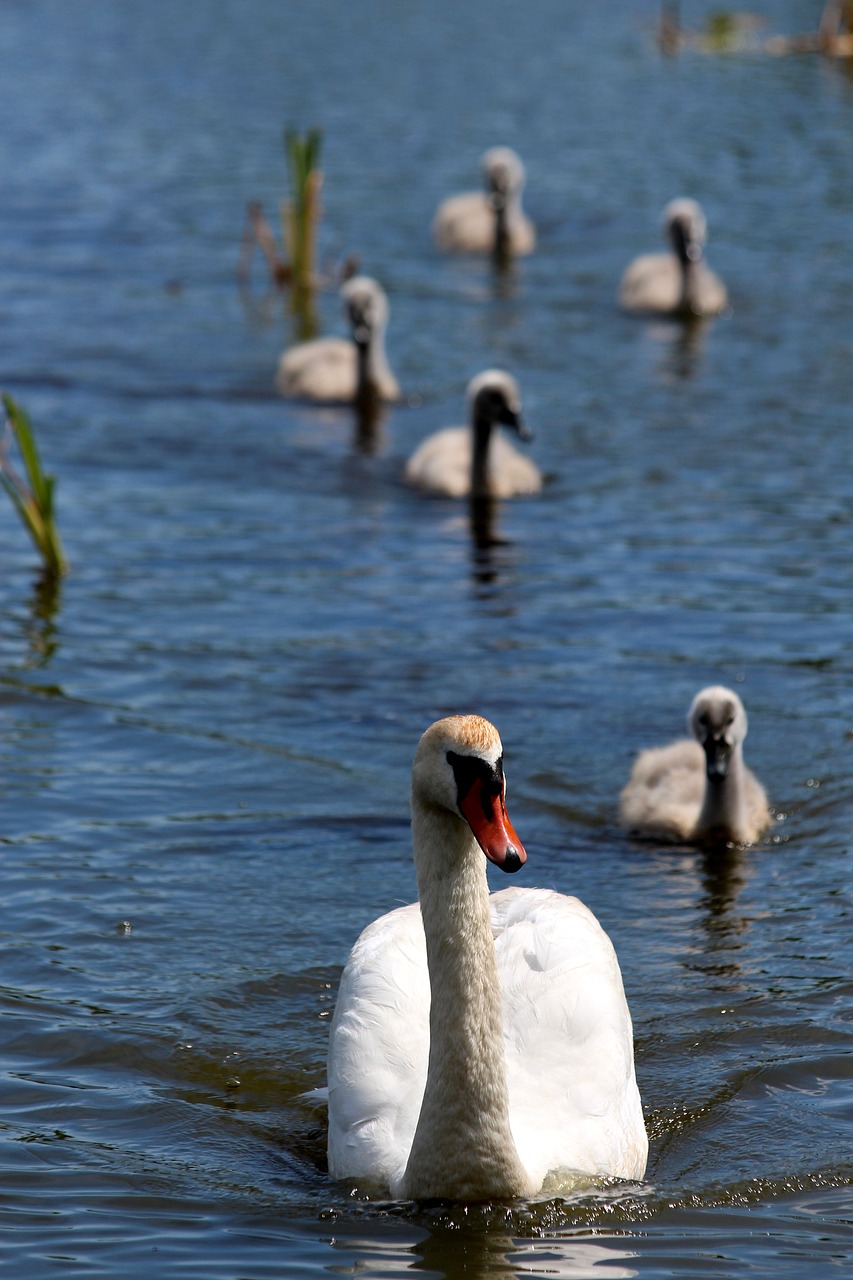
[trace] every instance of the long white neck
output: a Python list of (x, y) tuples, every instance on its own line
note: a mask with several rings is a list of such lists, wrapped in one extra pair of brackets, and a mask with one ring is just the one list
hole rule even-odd
[(742, 745), (738, 743), (733, 749), (730, 757), (726, 776), (721, 779), (706, 778), (704, 798), (697, 825), (697, 835), (721, 834), (737, 841), (747, 839), (749, 830)]
[[(424, 805), (415, 797), (413, 804), (413, 838), (431, 987), (430, 1046), (427, 1081), (420, 1115), (401, 1190), (405, 1198), (451, 1198), (458, 1199), (511, 1198), (535, 1191), (518, 1158), (510, 1128), (500, 989), (490, 917), (484, 857), (465, 822), (446, 810)], [(429, 857), (432, 847), (441, 848), (441, 856)]]

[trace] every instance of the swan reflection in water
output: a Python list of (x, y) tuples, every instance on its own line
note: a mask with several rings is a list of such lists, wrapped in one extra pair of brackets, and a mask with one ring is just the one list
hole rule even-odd
[(698, 869), (702, 891), (700, 903), (703, 910), (702, 925), (705, 934), (706, 968), (711, 968), (718, 976), (724, 974), (734, 978), (741, 974), (741, 966), (735, 955), (743, 945), (743, 937), (749, 929), (749, 918), (736, 909), (738, 898), (748, 881), (748, 852), (735, 844), (701, 852)]
[(703, 317), (688, 316), (666, 323), (655, 323), (650, 329), (650, 336), (661, 344), (661, 355), (658, 364), (658, 374), (664, 383), (670, 384), (688, 382), (696, 376), (703, 358), (706, 340), (712, 322)]
[(353, 447), (355, 452), (364, 456), (375, 456), (382, 452), (386, 443), (385, 421), (387, 414), (386, 402), (371, 384), (366, 384), (359, 389), (353, 404), (354, 416)]
[(25, 625), (25, 629), (30, 656), (27, 665), (31, 667), (44, 667), (49, 664), (59, 645), (56, 617), (61, 603), (61, 578), (54, 574), (42, 573), (35, 579), (28, 603), (29, 617)]
[(544, 1231), (534, 1239), (515, 1238), (505, 1230), (490, 1229), (489, 1222), (463, 1219), (456, 1215), (447, 1215), (448, 1220), (427, 1225), (423, 1238), (413, 1243), (403, 1242), (395, 1232), (384, 1242), (376, 1231), (375, 1239), (350, 1241), (344, 1231), (336, 1230), (333, 1248), (353, 1254), (354, 1270), (367, 1276), (400, 1275), (404, 1270), (461, 1280), (519, 1280), (524, 1277), (555, 1277), (567, 1280), (631, 1280), (640, 1273), (631, 1262), (638, 1256), (636, 1251), (622, 1247), (623, 1242), (614, 1243), (591, 1240), (585, 1232)]
[[(506, 579), (515, 562), (511, 552), (512, 540), (500, 533), (498, 525), (499, 503), (489, 496), (471, 498), (469, 502), (469, 530), (471, 542), (471, 579), (476, 594), (491, 595), (502, 579)], [(516, 612), (515, 604), (508, 600), (505, 613), (510, 616)]]

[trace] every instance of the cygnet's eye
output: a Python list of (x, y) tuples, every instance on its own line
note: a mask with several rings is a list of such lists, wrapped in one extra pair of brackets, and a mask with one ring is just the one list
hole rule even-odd
[(703, 711), (699, 713), (697, 719), (699, 724), (703, 727), (707, 727), (709, 722), (707, 712)]

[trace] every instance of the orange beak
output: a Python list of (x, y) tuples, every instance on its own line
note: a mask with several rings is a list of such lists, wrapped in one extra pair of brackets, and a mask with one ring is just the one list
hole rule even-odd
[(515, 872), (523, 865), (527, 857), (526, 852), (512, 826), (505, 805), (504, 794), (492, 795), (484, 792), (481, 778), (475, 778), (467, 793), (459, 802), (460, 809), (486, 857), (505, 872)]

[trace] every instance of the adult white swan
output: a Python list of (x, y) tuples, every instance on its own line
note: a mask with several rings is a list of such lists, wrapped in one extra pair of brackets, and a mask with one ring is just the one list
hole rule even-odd
[(510, 427), (525, 441), (533, 438), (521, 415), (521, 397), (517, 381), (505, 371), (491, 369), (480, 373), (469, 384), (467, 391), (469, 426), (444, 428), (425, 439), (405, 465), (404, 477), (407, 483), (431, 493), (453, 497), (501, 498), (538, 493), (542, 486), (541, 474), (536, 466), (493, 429), (498, 423)]
[(662, 219), (664, 231), (672, 246), (671, 253), (645, 254), (633, 260), (624, 273), (619, 290), (619, 303), (628, 311), (701, 317), (717, 314), (727, 306), (728, 298), (726, 288), (718, 276), (707, 267), (703, 257), (706, 238), (706, 222), (702, 209), (694, 199), (680, 198), (670, 202), (663, 211)]
[(388, 304), (385, 292), (375, 280), (366, 276), (355, 276), (344, 284), (341, 293), (353, 340), (328, 337), (297, 344), (284, 352), (279, 361), (275, 385), (281, 395), (327, 402), (351, 402), (371, 394), (385, 400), (397, 400), (400, 395), (399, 386), (390, 369), (385, 350), (385, 333), (388, 317)]
[(397, 1198), (474, 1200), (533, 1196), (574, 1174), (643, 1177), (647, 1157), (647, 1140), (634, 1070), (631, 1022), (614, 948), (591, 912), (576, 899), (546, 890), (509, 889), (489, 896), (484, 858), (509, 872), (518, 870), (527, 857), (506, 813), (501, 741), (494, 726), (476, 715), (440, 719), (421, 737), (412, 772), (412, 829), (419, 902), (382, 916), (361, 933), (344, 969), (331, 1030), (328, 1064), (329, 1166), (332, 1177), (375, 1185)]
[(532, 223), (522, 209), (521, 199), (526, 177), (524, 166), (516, 153), (508, 147), (495, 147), (484, 153), (481, 163), (485, 192), (466, 192), (449, 197), (439, 205), (433, 220), (433, 236), (438, 247), (445, 252), (485, 254), (491, 253), (498, 257), (530, 254), (535, 247), (535, 231)]
[(638, 833), (668, 840), (710, 842), (722, 840), (740, 843), (753, 843), (771, 821), (764, 789), (744, 763), (742, 745), (747, 732), (747, 716), (738, 694), (718, 685), (697, 692), (686, 718), (692, 739), (681, 739), (663, 747), (646, 749), (637, 756), (630, 778), (620, 795), (620, 816), (624, 825)]

